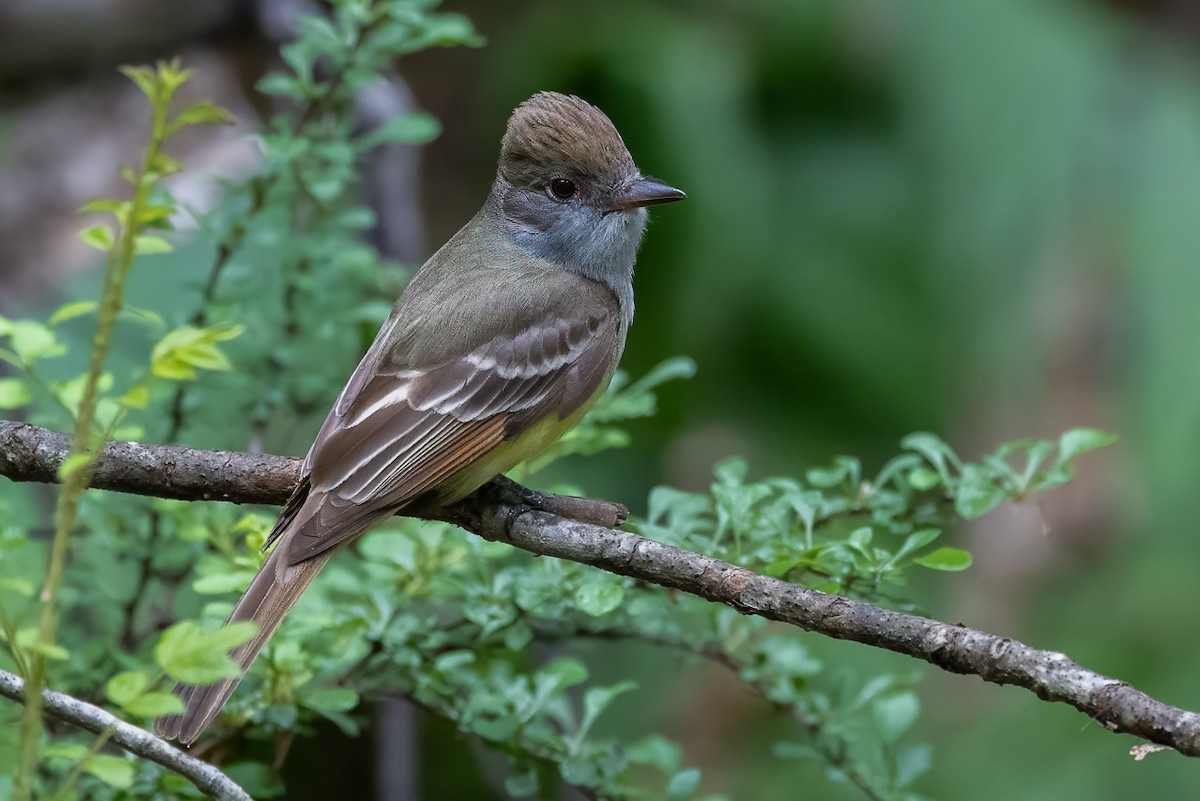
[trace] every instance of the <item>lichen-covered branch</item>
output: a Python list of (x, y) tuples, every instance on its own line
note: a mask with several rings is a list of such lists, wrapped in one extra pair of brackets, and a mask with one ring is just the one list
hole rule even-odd
[[(510, 544), (536, 554), (571, 560), (681, 591), (834, 638), (856, 641), (921, 659), (950, 672), (976, 675), (991, 683), (1021, 686), (1045, 700), (1068, 703), (1113, 731), (1131, 734), (1191, 756), (1200, 756), (1200, 714), (1163, 704), (1122, 681), (1083, 668), (1061, 653), (1032, 648), (1017, 641), (812, 590), (748, 571), (735, 565), (612, 528), (624, 521), (624, 508), (608, 502), (543, 495), (501, 477), (452, 507), (405, 509), (414, 516), (452, 522), (484, 538)], [(104, 489), (179, 499), (282, 504), (298, 478), (299, 461), (287, 458), (110, 442), (98, 459), (92, 485)], [(69, 450), (66, 436), (28, 425), (0, 421), (0, 474), (17, 481), (55, 481), (57, 465)]]
[[(198, 788), (219, 801), (252, 801), (251, 796), (218, 769), (177, 749), (149, 732), (125, 722), (102, 709), (65, 694), (44, 689), (42, 693), (44, 712), (57, 719), (96, 734), (111, 732), (108, 740), (131, 753), (154, 762), (188, 779)], [(25, 680), (0, 669), (0, 696), (24, 703)]]

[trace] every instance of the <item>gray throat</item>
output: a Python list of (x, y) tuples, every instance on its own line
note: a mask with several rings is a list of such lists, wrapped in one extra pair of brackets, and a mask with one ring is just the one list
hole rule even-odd
[(616, 294), (626, 324), (631, 323), (634, 313), (634, 298), (632, 281), (637, 253), (645, 228), (648, 214), (644, 208), (605, 212), (590, 205), (556, 202), (537, 190), (515, 186), (498, 176), (489, 202), (496, 202), (499, 208), (502, 226), (515, 243), (532, 254), (558, 265), (571, 272), (605, 284)]

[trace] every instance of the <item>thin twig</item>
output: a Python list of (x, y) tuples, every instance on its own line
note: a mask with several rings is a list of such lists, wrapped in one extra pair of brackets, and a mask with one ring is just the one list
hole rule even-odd
[[(219, 801), (252, 801), (251, 796), (215, 767), (192, 757), (173, 747), (165, 741), (142, 729), (120, 720), (106, 711), (68, 695), (48, 690), (42, 690), (42, 707), (44, 712), (59, 720), (96, 734), (101, 734), (111, 730), (110, 741), (131, 753), (156, 763), (188, 779), (199, 789)], [(0, 696), (25, 703), (25, 681), (16, 675), (0, 670)]]

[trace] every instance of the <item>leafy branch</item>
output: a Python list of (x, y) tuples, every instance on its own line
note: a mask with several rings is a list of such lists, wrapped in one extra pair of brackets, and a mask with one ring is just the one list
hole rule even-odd
[(170, 209), (152, 204), (151, 195), (162, 178), (179, 168), (162, 150), (168, 139), (182, 128), (200, 122), (227, 122), (226, 112), (204, 101), (181, 110), (173, 119), (169, 118), (170, 104), (175, 93), (191, 75), (176, 64), (160, 63), (156, 70), (136, 66), (122, 70), (144, 92), (151, 104), (151, 127), (143, 159), (137, 171), (124, 173), (133, 187), (132, 201), (122, 202), (108, 200), (92, 201), (83, 210), (113, 212), (120, 228), (116, 237), (107, 226), (94, 226), (83, 233), (84, 240), (107, 251), (108, 261), (88, 367), (75, 418), (70, 454), (58, 468), (62, 483), (55, 511), (54, 537), (45, 579), (40, 595), (41, 611), (37, 637), (29, 659), (28, 697), (21, 729), (20, 754), (13, 787), (15, 801), (25, 801), (30, 797), (42, 727), (42, 690), (45, 684), (46, 658), (55, 648), (58, 594), (62, 584), (64, 564), (83, 492), (90, 483), (95, 450), (105, 436), (94, 429), (99, 390), (113, 330), (123, 305), (125, 283), (136, 255), (170, 251), (170, 246), (160, 237), (144, 233), (150, 225), (165, 219)]
[[(1094, 718), (1110, 731), (1128, 733), (1200, 757), (1200, 715), (1162, 703), (1120, 681), (1083, 668), (1061, 653), (1039, 650), (1013, 640), (798, 586), (707, 556), (634, 534), (555, 514), (566, 509), (576, 519), (601, 512), (613, 520), (613, 505), (547, 496), (500, 478), (451, 508), (409, 510), (415, 514), (454, 523), (486, 539), (509, 544), (543, 556), (555, 556), (669, 588), (681, 590), (748, 614), (775, 620), (835, 638), (852, 640), (917, 658), (952, 672), (976, 675), (989, 682), (1024, 687), (1044, 699), (1067, 703)], [(136, 459), (126, 457), (119, 442), (99, 457), (96, 473), (106, 488), (180, 497), (180, 488), (167, 477), (155, 484), (149, 465), (173, 463), (175, 474), (197, 479), (188, 468), (194, 462), (200, 472), (206, 459), (226, 465), (218, 485), (204, 496), (219, 494), (227, 500), (260, 502), (267, 496), (281, 504), (298, 475), (298, 460), (231, 453), (209, 453), (165, 446), (138, 446)], [(49, 480), (69, 450), (62, 436), (27, 425), (0, 423), (0, 472), (15, 480)], [(264, 476), (274, 480), (277, 489), (264, 491)]]

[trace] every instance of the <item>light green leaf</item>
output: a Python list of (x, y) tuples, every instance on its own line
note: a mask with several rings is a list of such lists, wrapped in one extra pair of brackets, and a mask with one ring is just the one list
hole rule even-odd
[(70, 760), (74, 762), (78, 762), (86, 758), (88, 754), (87, 746), (77, 743), (58, 742), (47, 745), (43, 753), (47, 758), (58, 758)]
[(564, 688), (580, 684), (587, 680), (589, 673), (585, 665), (578, 660), (570, 657), (562, 657), (552, 662), (544, 668), (542, 672), (555, 676), (557, 681), (557, 686)]
[(979, 517), (991, 511), (1008, 497), (1004, 489), (994, 484), (986, 478), (981, 476), (970, 480), (965, 480), (957, 487), (955, 497), (955, 511), (965, 519), (971, 519)]
[(619, 607), (624, 597), (624, 590), (622, 585), (606, 580), (596, 580), (580, 586), (575, 593), (575, 602), (579, 609), (587, 614), (598, 617), (610, 613)]
[(915, 558), (914, 562), (928, 568), (933, 569), (952, 572), (965, 570), (971, 566), (973, 560), (970, 553), (962, 549), (951, 547), (942, 547), (928, 554)]
[(147, 205), (141, 210), (137, 222), (141, 225), (150, 227), (170, 229), (172, 227), (165, 222), (175, 210), (172, 206), (166, 205)]
[(505, 780), (505, 792), (510, 796), (516, 798), (524, 798), (534, 795), (538, 789), (538, 778), (536, 770), (530, 769), (521, 773), (511, 774)]
[(351, 710), (359, 704), (359, 694), (352, 689), (341, 687), (319, 689), (304, 696), (301, 702), (306, 706), (322, 712), (343, 712)]
[(115, 400), (120, 405), (127, 408), (144, 409), (147, 405), (149, 401), (149, 389), (143, 384), (139, 384), (134, 386), (123, 395)]
[(14, 409), (28, 404), (32, 399), (32, 395), (24, 381), (18, 378), (0, 378), (0, 409)]
[(962, 465), (961, 461), (951, 448), (945, 442), (935, 435), (925, 432), (916, 432), (903, 438), (901, 444), (903, 448), (914, 451), (930, 462), (940, 475), (944, 482), (948, 481), (950, 464), (961, 470)]
[(149, 255), (171, 253), (174, 249), (172, 245), (164, 239), (160, 237), (151, 235), (140, 235), (135, 238), (135, 245), (134, 247), (136, 255)]
[(413, 145), (425, 144), (438, 136), (442, 130), (438, 120), (425, 112), (413, 112), (393, 117), (359, 139), (357, 146), (362, 150), (367, 150), (385, 143), (399, 143)]
[(129, 205), (128, 201), (120, 201), (110, 198), (95, 198), (83, 204), (78, 211), (81, 213), (111, 213), (121, 215)]
[(232, 624), (213, 631), (206, 631), (193, 621), (184, 621), (167, 629), (160, 638), (155, 650), (156, 661), (171, 678), (190, 684), (209, 684), (238, 674), (238, 667), (226, 653), (256, 635), (257, 627), (254, 623), (247, 621)]
[(902, 546), (893, 556), (891, 562), (895, 563), (912, 553), (917, 551), (933, 542), (941, 533), (939, 529), (928, 528), (917, 531), (908, 536)]
[(145, 693), (150, 685), (149, 677), (142, 671), (126, 671), (115, 675), (106, 683), (106, 694), (109, 700), (118, 705), (124, 707), (131, 701)]
[(70, 658), (70, 652), (63, 646), (51, 643), (32, 642), (28, 646), (29, 650), (42, 654), (48, 659), (59, 660), (66, 660)]
[(193, 590), (199, 594), (205, 595), (220, 594), (243, 591), (249, 584), (253, 577), (253, 573), (248, 571), (224, 571), (199, 578), (193, 583)]
[(920, 710), (920, 704), (915, 692), (903, 692), (882, 697), (873, 704), (872, 711), (876, 726), (886, 741), (895, 742), (915, 724)]
[(205, 99), (193, 104), (182, 109), (171, 124), (170, 129), (174, 131), (186, 126), (201, 123), (210, 123), (226, 125), (233, 125), (235, 121), (231, 113), (226, 109), (215, 104), (210, 100)]
[(187, 380), (195, 377), (196, 369), (227, 370), (232, 366), (215, 343), (235, 338), (245, 330), (243, 326), (216, 328), (199, 328), (191, 326), (183, 326), (168, 333), (155, 345), (151, 357), (151, 368), (154, 375), (172, 380)]
[(10, 322), (6, 328), (12, 348), (23, 363), (28, 364), (37, 359), (61, 355), (65, 351), (65, 347), (58, 343), (53, 331), (49, 327), (34, 321), (21, 320)]
[(157, 97), (159, 85), (158, 77), (151, 68), (143, 66), (120, 66), (119, 71), (135, 83), (153, 103)]
[(97, 224), (84, 229), (80, 234), (80, 238), (85, 244), (104, 252), (109, 252), (113, 248), (114, 242), (114, 235), (112, 230), (108, 225), (102, 224)]
[(126, 789), (132, 786), (135, 774), (135, 766), (133, 762), (121, 757), (102, 754), (97, 754), (89, 758), (84, 764), (84, 770), (115, 789)]
[(25, 579), (5, 577), (0, 577), (0, 589), (7, 590), (22, 596), (29, 597), (33, 595), (33, 586), (31, 582)]
[(95, 459), (94, 455), (90, 453), (77, 453), (67, 457), (59, 467), (58, 474), (60, 482), (65, 482), (74, 474), (91, 466)]
[(176, 160), (160, 151), (154, 154), (149, 166), (149, 173), (158, 177), (164, 177), (176, 174), (182, 171), (182, 165)]
[(910, 486), (915, 490), (924, 492), (932, 489), (938, 486), (941, 482), (941, 477), (938, 472), (927, 467), (922, 466), (910, 470), (907, 475), (907, 480)]
[(1060, 464), (1070, 461), (1079, 455), (1087, 451), (1107, 446), (1117, 441), (1117, 436), (1100, 430), (1085, 428), (1077, 428), (1069, 430), (1060, 436), (1058, 448), (1059, 452), (1058, 460)]
[(156, 717), (184, 712), (184, 706), (180, 698), (171, 692), (150, 692), (133, 699), (123, 706), (131, 714), (143, 717)]
[(55, 326), (65, 321), (91, 313), (98, 308), (98, 302), (90, 300), (85, 300), (66, 304), (57, 309), (50, 317), (48, 321), (50, 326)]
[(694, 768), (688, 768), (677, 773), (671, 778), (667, 786), (667, 801), (691, 801), (698, 789), (701, 776), (701, 770)]

